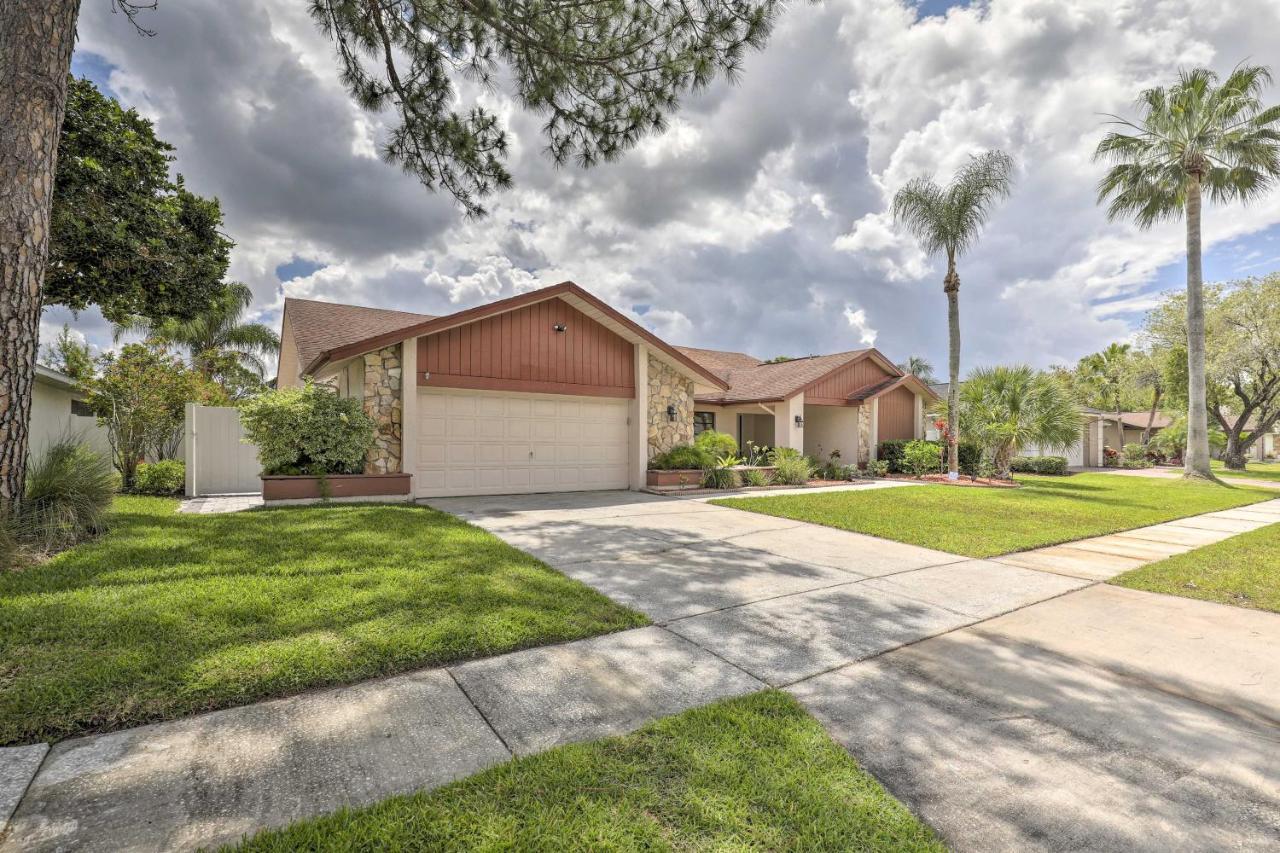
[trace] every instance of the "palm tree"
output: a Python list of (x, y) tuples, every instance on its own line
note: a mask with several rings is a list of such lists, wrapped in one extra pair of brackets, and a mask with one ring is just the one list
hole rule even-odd
[(904, 224), (928, 255), (945, 252), (947, 267), (943, 288), (948, 300), (949, 359), (948, 425), (948, 457), (949, 479), (958, 479), (958, 424), (956, 420), (960, 364), (960, 337), (958, 295), (960, 282), (956, 266), (958, 258), (975, 244), (995, 202), (1008, 196), (1012, 189), (1014, 165), (1012, 158), (1002, 151), (995, 150), (971, 157), (945, 188), (928, 177), (913, 179), (895, 194), (892, 207), (895, 221)]
[(263, 357), (279, 352), (280, 342), (275, 332), (263, 324), (242, 322), (242, 316), (252, 303), (253, 296), (249, 286), (234, 281), (226, 286), (210, 307), (189, 321), (169, 320), (153, 325), (141, 318), (116, 326), (113, 334), (117, 341), (126, 332), (139, 332), (151, 338), (184, 347), (189, 350), (193, 366), (208, 378), (212, 378), (219, 360), (231, 357), (261, 378), (267, 372)]
[(1053, 375), (1039, 372), (1026, 365), (980, 368), (969, 375), (959, 396), (959, 408), (956, 413), (962, 431), (981, 445), (996, 469), (998, 477), (1009, 478), (1012, 458), (1028, 445), (1064, 450), (1081, 440), (1082, 415), (1069, 388)]
[(1105, 350), (1083, 357), (1080, 362), (1080, 376), (1083, 384), (1095, 397), (1111, 407), (1115, 414), (1121, 445), (1124, 444), (1124, 430), (1122, 417), (1124, 394), (1129, 381), (1132, 365), (1131, 344), (1111, 343)]
[(905, 373), (914, 376), (926, 384), (932, 385), (938, 383), (932, 365), (926, 358), (919, 356), (910, 356), (907, 361), (897, 366)]
[(1131, 218), (1144, 230), (1158, 222), (1185, 216), (1187, 254), (1188, 438), (1184, 476), (1211, 479), (1207, 420), (1203, 291), (1201, 256), (1201, 205), (1205, 192), (1212, 202), (1248, 201), (1262, 194), (1280, 175), (1280, 106), (1263, 107), (1259, 93), (1272, 80), (1268, 67), (1240, 65), (1219, 86), (1219, 77), (1205, 68), (1182, 72), (1174, 86), (1147, 89), (1137, 102), (1144, 115), (1136, 122), (1113, 117), (1123, 129), (1107, 133), (1095, 150), (1095, 159), (1113, 164), (1098, 186), (1099, 203), (1108, 202), (1109, 219)]

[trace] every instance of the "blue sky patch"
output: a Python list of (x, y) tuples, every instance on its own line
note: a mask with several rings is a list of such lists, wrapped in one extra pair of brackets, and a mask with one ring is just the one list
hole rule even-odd
[(310, 259), (294, 256), (290, 261), (278, 265), (275, 270), (276, 276), (282, 283), (296, 279), (306, 277), (324, 268), (326, 264)]

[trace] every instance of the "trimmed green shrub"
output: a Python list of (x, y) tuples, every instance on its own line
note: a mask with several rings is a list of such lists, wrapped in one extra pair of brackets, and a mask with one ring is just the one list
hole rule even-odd
[(886, 476), (890, 473), (890, 467), (888, 463), (883, 460), (876, 459), (868, 462), (866, 470), (869, 475), (874, 478), (882, 478)]
[(903, 456), (908, 440), (887, 440), (879, 443), (877, 450), (877, 459), (886, 463), (890, 473), (904, 473), (902, 462)]
[(980, 444), (970, 441), (960, 441), (957, 445), (958, 467), (961, 474), (971, 477), (977, 477), (980, 472), (983, 454)]
[(707, 452), (712, 458), (730, 455), (736, 455), (738, 451), (738, 445), (732, 436), (712, 429), (702, 431), (695, 439), (694, 446)]
[(902, 449), (899, 465), (901, 469), (919, 478), (929, 473), (937, 473), (939, 469), (941, 460), (941, 449), (936, 443), (926, 441), (914, 440), (907, 443)]
[(769, 477), (766, 472), (757, 468), (750, 468), (742, 472), (743, 485), (754, 487), (762, 487), (769, 484)]
[(772, 448), (768, 453), (768, 461), (775, 466), (780, 460), (802, 458), (803, 454), (798, 449), (783, 446)]
[(653, 457), (649, 463), (649, 469), (656, 470), (701, 469), (709, 467), (714, 464), (714, 456), (704, 449), (689, 445), (678, 445)]
[(50, 552), (67, 548), (104, 531), (107, 525), (107, 516), (119, 482), (110, 459), (75, 439), (64, 439), (53, 444), (28, 468), (23, 502), (13, 523), (20, 541), (38, 550)]
[(185, 488), (185, 464), (178, 460), (163, 460), (152, 463), (140, 463), (136, 468), (133, 491), (138, 494), (157, 495), (174, 495), (183, 492)]
[(241, 406), (241, 418), (248, 440), (257, 445), (264, 474), (359, 474), (363, 469), (366, 454), (374, 439), (374, 422), (363, 410), (361, 400), (353, 398), (341, 398), (330, 389), (308, 382), (304, 387), (276, 390), (245, 401)]
[(775, 461), (774, 483), (784, 485), (805, 485), (813, 474), (809, 460), (797, 452), (793, 455), (781, 455)]
[(1121, 466), (1128, 469), (1134, 469), (1151, 467), (1151, 462), (1147, 459), (1145, 446), (1139, 443), (1128, 443), (1123, 446), (1121, 457)]
[(1065, 457), (1057, 456), (1040, 456), (1034, 457), (1018, 456), (1011, 459), (1010, 470), (1016, 473), (1028, 473), (1042, 475), (1052, 475), (1059, 476), (1068, 474), (1068, 462)]

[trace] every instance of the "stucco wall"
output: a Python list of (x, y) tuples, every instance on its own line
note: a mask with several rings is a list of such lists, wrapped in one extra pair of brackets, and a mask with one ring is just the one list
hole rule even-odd
[(844, 464), (851, 464), (858, 459), (858, 417), (859, 407), (810, 405), (805, 407), (804, 442), (804, 453), (825, 460), (833, 450), (839, 450)]
[(29, 455), (34, 459), (41, 455), (49, 445), (63, 438), (72, 436), (81, 438), (102, 454), (110, 454), (110, 447), (105, 428), (99, 427), (94, 417), (72, 415), (71, 410), (73, 392), (37, 381), (33, 384), (32, 405), (29, 432)]
[(401, 344), (396, 345), (364, 355), (364, 409), (375, 421), (375, 440), (367, 455), (365, 473), (400, 473), (402, 468), (403, 413)]
[[(647, 392), (648, 454), (650, 458), (677, 445), (693, 443), (694, 382), (650, 354), (647, 366), (648, 387)], [(667, 412), (668, 406), (674, 406), (676, 411), (675, 421), (671, 420)]]

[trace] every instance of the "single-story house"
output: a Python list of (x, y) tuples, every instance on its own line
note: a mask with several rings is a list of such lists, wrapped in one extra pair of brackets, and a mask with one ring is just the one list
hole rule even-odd
[(37, 363), (33, 389), (29, 433), (29, 454), (33, 460), (42, 455), (49, 445), (66, 437), (80, 438), (101, 453), (108, 454), (110, 449), (106, 430), (98, 425), (96, 419), (86, 403), (85, 396), (71, 376)]
[(921, 410), (934, 398), (927, 388), (873, 348), (770, 364), (744, 354), (673, 346), (575, 284), (566, 282), (441, 317), (299, 299), (285, 300), (277, 387), (297, 387), (309, 377), (332, 384), (340, 394), (361, 398), (378, 426), (366, 466), (368, 473), (411, 473), (415, 497), (644, 487), (649, 458), (676, 445), (691, 442), (697, 430), (711, 426), (745, 441), (792, 447), (812, 454), (839, 449), (846, 460), (873, 458), (877, 441), (922, 434)]

